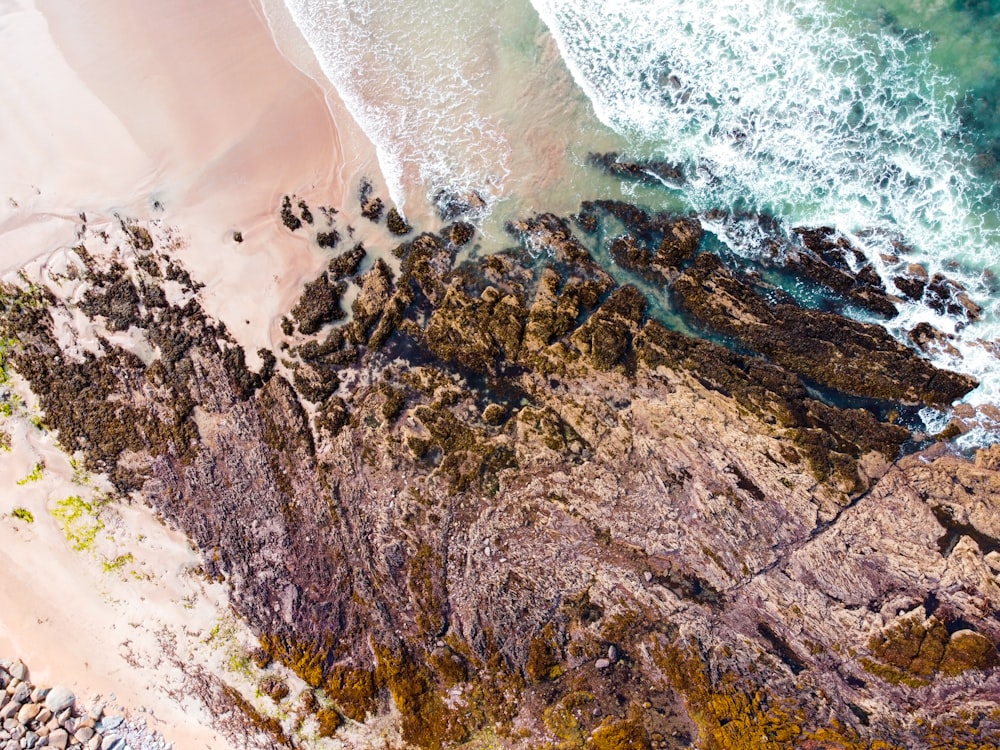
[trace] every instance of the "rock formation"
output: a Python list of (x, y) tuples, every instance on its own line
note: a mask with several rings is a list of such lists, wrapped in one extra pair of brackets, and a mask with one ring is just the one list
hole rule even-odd
[[(897, 415), (908, 407), (949, 402), (975, 386), (970, 379), (935, 369), (873, 327), (783, 301), (769, 305), (759, 287), (699, 248), (700, 228), (690, 217), (653, 217), (623, 204), (590, 205), (581, 210), (580, 226), (600, 235), (613, 220), (628, 231), (611, 253), (636, 274), (636, 284), (615, 283), (564, 219), (545, 214), (512, 225), (520, 247), (455, 266), (456, 247), (469, 231), (422, 234), (398, 247), (399, 271), (381, 259), (363, 271), (364, 249), (347, 250), (304, 294), (281, 354), (255, 373), (223, 326), (207, 317), (165, 250), (134, 243), (114, 254), (82, 244), (64, 277), (3, 288), (3, 335), (18, 340), (9, 361), (31, 384), (61, 443), (126, 491), (137, 491), (202, 549), (208, 574), (228, 580), (235, 609), (259, 634), (263, 648), (332, 700), (327, 727), (397, 710), (403, 738), (414, 747), (437, 748), (493, 736), (506, 747), (596, 748), (979, 748), (1000, 732), (997, 603), (1000, 599), (1000, 457), (995, 448), (970, 461), (942, 444), (921, 447)], [(667, 287), (688, 323), (667, 328), (640, 285)], [(92, 350), (69, 343), (56, 324), (82, 317), (105, 331)], [(339, 284), (357, 287), (349, 322), (331, 326), (342, 315)], [(125, 329), (144, 357), (113, 342), (110, 332)], [(683, 326), (704, 327), (717, 341), (687, 335)]]

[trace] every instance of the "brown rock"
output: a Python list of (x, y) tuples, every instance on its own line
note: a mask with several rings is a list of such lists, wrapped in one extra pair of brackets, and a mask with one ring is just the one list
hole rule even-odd
[(770, 360), (813, 381), (850, 395), (920, 404), (949, 404), (975, 387), (976, 383), (971, 377), (937, 369), (897, 342), (881, 327), (850, 320), (834, 314), (804, 309), (792, 304), (769, 305), (746, 284), (732, 275), (714, 256), (704, 254), (674, 283), (672, 290), (681, 308), (708, 328), (731, 337)]
[(17, 721), (22, 724), (26, 724), (37, 716), (42, 707), (34, 703), (27, 703), (22, 705), (16, 716)]
[(48, 737), (48, 746), (54, 750), (65, 750), (69, 742), (69, 733), (64, 729), (59, 728), (52, 730)]

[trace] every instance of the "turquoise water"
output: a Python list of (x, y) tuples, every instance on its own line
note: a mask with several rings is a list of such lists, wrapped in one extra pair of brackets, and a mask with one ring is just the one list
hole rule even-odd
[[(987, 1), (931, 2), (820, 0), (516, 0), (506, 3), (415, 0), (404, 5), (383, 0), (284, 0), (325, 72), (376, 147), (392, 199), (409, 213), (421, 211), (442, 194), (478, 194), (485, 205), (475, 216), (488, 238), (498, 236), (502, 220), (530, 211), (573, 212), (581, 199), (626, 197), (658, 210), (756, 212), (775, 216), (786, 230), (798, 225), (833, 225), (861, 248), (886, 280), (913, 262), (961, 282), (984, 311), (981, 321), (966, 326), (917, 302), (886, 326), (904, 342), (911, 327), (925, 321), (954, 336), (955, 351), (937, 355), (938, 364), (973, 374), (984, 383), (969, 401), (1000, 404), (1000, 364), (987, 345), (1000, 335), (1000, 305), (992, 273), (1000, 268), (997, 178), (1000, 174), (999, 3)], [(587, 165), (588, 152), (615, 151), (634, 159), (662, 159), (682, 166), (686, 179), (682, 185), (642, 186), (617, 182)], [(752, 223), (704, 223), (732, 252), (753, 258), (761, 247)]]

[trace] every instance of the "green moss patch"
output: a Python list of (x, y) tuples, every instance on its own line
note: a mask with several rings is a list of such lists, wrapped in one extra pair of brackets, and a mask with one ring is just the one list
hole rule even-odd
[(71, 544), (74, 550), (81, 551), (92, 548), (98, 533), (104, 528), (104, 524), (95, 514), (94, 506), (90, 503), (85, 501), (79, 496), (71, 496), (57, 502), (55, 508), (51, 510), (51, 514), (59, 523), (67, 539)]

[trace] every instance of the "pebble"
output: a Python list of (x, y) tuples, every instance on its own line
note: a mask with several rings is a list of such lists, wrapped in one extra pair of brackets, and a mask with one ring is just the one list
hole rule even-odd
[(607, 657), (610, 662), (616, 661), (618, 657), (618, 651), (616, 645), (610, 645), (607, 652)]
[(21, 660), (17, 660), (7, 669), (8, 673), (20, 681), (27, 681), (29, 673), (27, 667)]
[(648, 583), (652, 581), (653, 577), (653, 576), (652, 572), (647, 570), (643, 574), (643, 576), (644, 580)]
[(33, 750), (52, 747), (56, 750), (129, 750), (129, 743), (140, 742), (143, 748), (170, 748), (155, 732), (146, 730), (144, 718), (126, 722), (122, 707), (116, 707), (116, 714), (102, 718), (105, 704), (97, 704), (77, 711), (75, 694), (63, 685), (50, 688), (35, 686), (28, 681), (28, 668), (20, 661), (12, 663), (0, 660), (0, 727), (0, 750)]
[(597, 669), (602, 670), (610, 667), (611, 663), (609, 659), (605, 658), (601, 658), (596, 661), (595, 665)]
[(19, 723), (25, 724), (36, 718), (42, 708), (36, 703), (25, 703), (18, 712), (16, 718)]
[(108, 731), (117, 729), (122, 724), (124, 717), (120, 715), (114, 715), (116, 716), (105, 717), (101, 722), (101, 726), (104, 731)]
[(31, 691), (29, 686), (27, 683), (21, 682), (14, 691), (11, 697), (12, 701), (23, 704), (29, 700)]
[(95, 732), (93, 728), (89, 727), (81, 727), (75, 732), (74, 737), (75, 740), (81, 743), (88, 742), (91, 738), (95, 736)]
[(56, 750), (65, 750), (68, 744), (69, 736), (65, 729), (59, 728), (60, 729), (53, 730), (48, 737), (48, 746)]
[(20, 709), (22, 704), (11, 699), (0, 711), (0, 720), (6, 721), (8, 719), (15, 717)]

